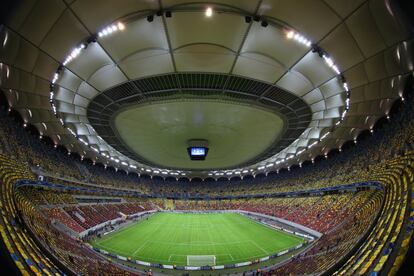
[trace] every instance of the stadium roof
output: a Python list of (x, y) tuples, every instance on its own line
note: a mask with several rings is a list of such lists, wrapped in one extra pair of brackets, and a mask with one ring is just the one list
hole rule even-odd
[[(347, 1), (321, 0), (283, 1), (228, 0), (203, 2), (197, 1), (153, 1), (51, 0), (47, 1), (21, 1), (0, 31), (0, 84), (11, 106), (19, 111), (25, 122), (35, 125), (41, 134), (51, 137), (54, 142), (93, 160), (119, 168), (157, 175), (214, 177), (252, 174), (273, 171), (309, 160), (342, 146), (347, 141), (355, 139), (361, 131), (372, 128), (378, 119), (387, 115), (394, 101), (401, 97), (406, 78), (413, 70), (413, 44), (398, 12), (388, 1)], [(209, 157), (204, 163), (190, 163), (185, 151), (188, 140), (195, 138), (208, 139), (210, 148)]]

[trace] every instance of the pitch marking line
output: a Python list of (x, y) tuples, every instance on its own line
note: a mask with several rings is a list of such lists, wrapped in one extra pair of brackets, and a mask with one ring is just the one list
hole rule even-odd
[(264, 249), (260, 246), (254, 241), (252, 240), (248, 240), (254, 245), (261, 250), (266, 254), (270, 254), (269, 253), (268, 251)]
[(251, 240), (246, 240), (231, 242), (222, 242), (222, 243), (206, 241), (204, 242), (198, 241), (200, 242), (194, 242), (179, 243), (162, 241), (154, 240), (147, 240), (147, 242), (162, 244), (168, 245), (179, 246), (223, 246), (234, 244), (247, 243), (251, 242)]
[(144, 242), (138, 249), (134, 251), (132, 255), (134, 256), (137, 252), (138, 253), (145, 245), (146, 247), (146, 243), (147, 244), (149, 240), (148, 240)]

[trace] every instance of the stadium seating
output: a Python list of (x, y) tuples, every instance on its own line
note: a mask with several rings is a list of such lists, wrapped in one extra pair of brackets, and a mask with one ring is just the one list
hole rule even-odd
[(281, 275), (293, 274), (297, 275), (322, 272), (327, 270), (344, 257), (367, 232), (375, 217), (381, 205), (382, 193), (374, 192), (363, 200), (359, 201), (358, 208), (354, 209), (355, 213), (346, 219), (339, 225), (323, 235), (313, 247), (305, 253), (301, 254), (293, 259), (288, 263), (268, 273), (270, 274)]
[[(127, 215), (131, 215), (137, 213), (146, 211), (151, 210), (150, 208), (146, 209), (141, 203), (137, 203), (133, 204), (128, 203), (126, 204), (117, 204), (95, 205), (70, 206), (64, 207), (63, 212), (70, 215), (70, 217), (85, 229), (91, 228), (99, 224), (121, 217), (121, 213)], [(60, 222), (66, 224), (65, 220)]]
[(19, 207), (23, 212), (23, 216), (28, 224), (36, 235), (41, 241), (44, 247), (56, 256), (64, 264), (73, 271), (87, 275), (93, 274), (94, 275), (117, 275), (115, 274), (129, 275), (133, 274), (106, 260), (98, 255), (91, 249), (83, 244), (80, 240), (76, 240), (70, 236), (62, 232), (51, 226), (47, 218), (41, 215), (27, 199), (19, 194), (16, 195)]
[[(407, 102), (391, 120), (367, 139), (359, 142), (333, 157), (299, 168), (262, 178), (228, 181), (207, 181), (203, 183), (170, 182), (141, 178), (134, 174), (116, 173), (98, 166), (94, 166), (68, 156), (28, 133), (1, 110), (0, 115), (0, 151), (1, 209), (0, 228), (1, 236), (12, 259), (24, 275), (43, 273), (49, 275), (63, 272), (49, 252), (69, 269), (87, 274), (96, 271), (116, 274), (124, 273), (127, 268), (104, 259), (84, 244), (56, 228), (50, 221), (58, 221), (78, 233), (105, 221), (118, 217), (119, 213), (131, 214), (145, 210), (163, 209), (192, 210), (217, 210), (236, 209), (262, 213), (290, 220), (321, 232), (323, 236), (304, 252), (279, 266), (263, 270), (263, 274), (283, 275), (291, 273), (301, 275), (329, 270), (336, 275), (362, 275), (385, 272), (395, 273), (403, 262), (408, 249), (413, 230), (413, 212), (414, 202), (411, 197), (413, 190), (414, 153), (413, 148), (414, 126), (413, 97), (407, 97)], [(96, 194), (110, 194), (113, 188), (129, 189), (146, 194), (179, 198), (175, 200), (125, 198), (122, 203), (79, 204), (73, 194), (25, 188), (14, 189), (13, 185), (19, 180), (26, 179), (36, 180), (36, 175), (31, 171), (31, 167), (38, 167), (54, 174), (47, 179), (52, 182), (81, 187), (85, 183), (98, 184), (106, 188)], [(218, 200), (208, 198), (217, 195), (252, 195), (311, 189), (364, 181), (378, 181), (383, 185), (384, 191), (362, 191), (351, 193), (306, 197)], [(192, 195), (207, 198), (202, 200), (187, 200)]]
[(242, 200), (190, 201), (175, 201), (175, 208), (179, 210), (241, 210), (260, 213), (282, 218), (308, 227), (321, 232), (325, 232), (335, 227), (356, 210), (368, 195), (367, 191), (354, 194), (350, 193), (339, 195), (317, 196), (309, 197), (276, 198), (256, 199)]
[(70, 216), (61, 208), (51, 208), (49, 209), (44, 209), (44, 211), (49, 219), (57, 220), (58, 221), (65, 225), (74, 231), (79, 233), (85, 231), (86, 229)]
[(0, 205), (2, 212), (0, 228), (2, 238), (8, 250), (11, 257), (17, 266), (24, 275), (30, 275), (31, 272), (37, 274), (44, 273), (48, 275), (59, 273), (60, 269), (46, 256), (24, 229), (19, 221), (16, 207), (13, 200), (13, 191), (12, 187), (15, 181), (19, 179), (29, 179), (33, 177), (28, 170), (4, 155), (0, 155), (1, 196)]

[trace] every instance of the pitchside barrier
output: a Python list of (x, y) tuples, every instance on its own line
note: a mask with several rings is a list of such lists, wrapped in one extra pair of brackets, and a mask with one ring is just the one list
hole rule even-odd
[[(93, 250), (100, 253), (120, 260), (145, 266), (150, 267), (154, 267), (167, 269), (186, 270), (192, 271), (197, 270), (217, 270), (231, 268), (246, 266), (250, 265), (254, 263), (258, 263), (272, 259), (286, 254), (294, 251), (302, 247), (305, 244), (301, 244), (286, 250), (284, 250), (273, 255), (268, 256), (260, 258), (257, 262), (250, 261), (232, 264), (222, 265), (215, 265), (216, 259), (215, 255), (205, 255), (197, 256), (191, 255), (187, 257), (187, 266), (179, 266), (167, 265), (156, 263), (151, 263), (143, 261), (137, 260), (133, 260), (124, 256), (116, 255), (110, 253), (104, 250), (93, 247)], [(198, 261), (201, 265), (197, 266), (193, 265), (188, 265), (192, 263), (194, 264)], [(202, 257), (203, 261), (194, 259), (196, 257)], [(193, 258), (193, 260), (189, 262), (188, 257)], [(208, 265), (207, 263), (213, 264), (214, 261), (214, 265)]]
[[(186, 270), (190, 271), (199, 270), (216, 270), (240, 267), (262, 262), (281, 256), (294, 251), (304, 246), (309, 242), (305, 242), (272, 255), (260, 258), (255, 262), (250, 261), (232, 264), (220, 265), (216, 265), (216, 255), (187, 255), (187, 266), (180, 266), (166, 265), (157, 263), (153, 263), (137, 260), (133, 260), (124, 256), (112, 254), (104, 250), (90, 246), (95, 251), (108, 256), (124, 261), (150, 267), (154, 267), (164, 269)], [(279, 218), (269, 216), (258, 213), (242, 211), (240, 210), (228, 210), (206, 211), (200, 211), (185, 210), (181, 211), (168, 211), (166, 212), (183, 213), (225, 213), (239, 213), (245, 215), (255, 215), (281, 222)], [(274, 228), (302, 237), (307, 238), (311, 243), (315, 238), (319, 238), (322, 234), (306, 227), (304, 227), (310, 230), (309, 235), (272, 225), (265, 223), (259, 222), (269, 227)]]

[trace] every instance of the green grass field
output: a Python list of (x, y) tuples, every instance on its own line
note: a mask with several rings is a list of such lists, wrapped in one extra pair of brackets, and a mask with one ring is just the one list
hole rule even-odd
[(296, 236), (272, 229), (246, 217), (236, 213), (185, 214), (173, 213), (156, 213), (147, 220), (143, 220), (91, 242), (93, 246), (115, 254), (143, 261), (166, 264), (187, 265), (187, 255), (215, 255), (217, 265), (249, 261), (274, 254), (302, 243), (303, 239)]

